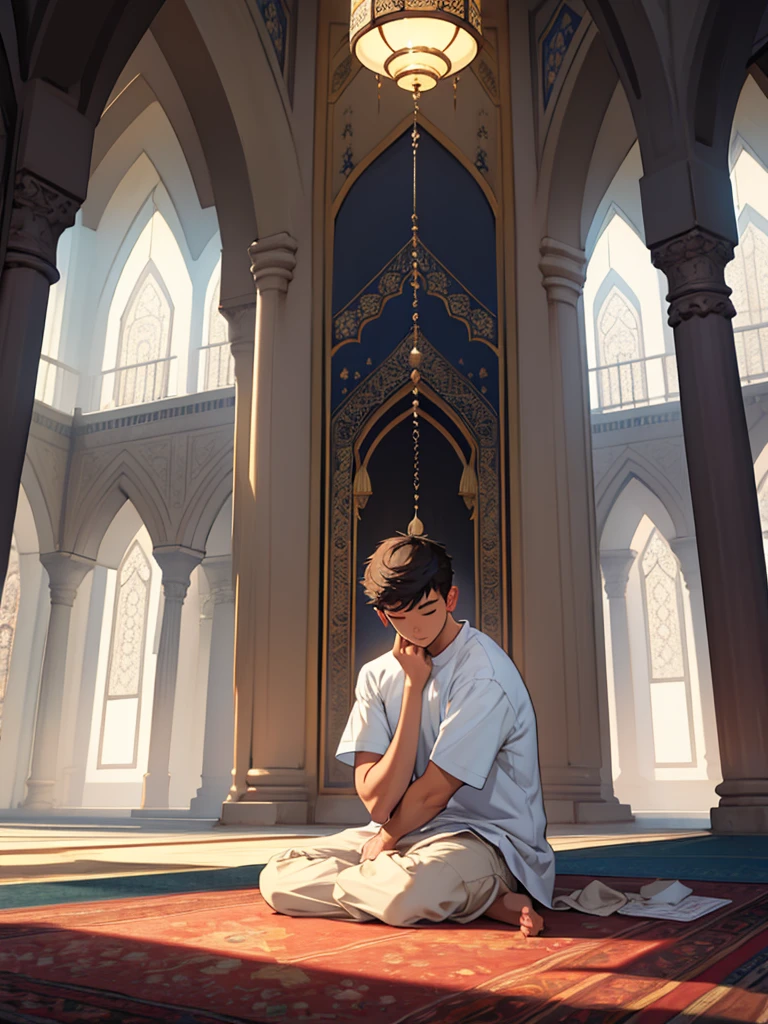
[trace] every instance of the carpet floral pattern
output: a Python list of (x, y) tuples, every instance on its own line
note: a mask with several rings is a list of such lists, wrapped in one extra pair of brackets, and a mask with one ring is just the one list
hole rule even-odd
[[(398, 1024), (549, 1024), (568, 1020), (584, 1024), (658, 1024), (717, 1020), (768, 1021), (768, 885), (698, 882), (698, 894), (729, 897), (733, 904), (697, 921), (686, 923), (620, 917), (596, 918), (573, 912), (545, 912), (546, 933), (527, 941), (515, 930), (483, 918), (464, 926), (445, 924), (409, 929), (317, 919), (293, 919), (274, 914), (255, 889), (115, 900), (12, 910), (0, 913), (0, 1020), (28, 1024), (114, 1024), (293, 1021)], [(588, 877), (559, 878), (558, 891), (567, 892), (588, 882)], [(638, 889), (643, 880), (623, 878), (608, 883), (619, 889)]]

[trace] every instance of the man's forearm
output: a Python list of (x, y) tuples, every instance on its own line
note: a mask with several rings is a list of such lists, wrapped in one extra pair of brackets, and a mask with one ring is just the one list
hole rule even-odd
[(365, 778), (365, 792), (359, 794), (370, 811), (372, 800), (377, 808), (377, 820), (385, 821), (406, 792), (414, 771), (419, 738), (422, 707), (422, 691), (405, 682), (398, 724), (389, 748), (380, 760), (372, 765)]
[(436, 799), (424, 782), (424, 776), (420, 776), (407, 789), (390, 820), (382, 829), (382, 833), (394, 843), (405, 835), (427, 823), (445, 808), (445, 803), (441, 800)]

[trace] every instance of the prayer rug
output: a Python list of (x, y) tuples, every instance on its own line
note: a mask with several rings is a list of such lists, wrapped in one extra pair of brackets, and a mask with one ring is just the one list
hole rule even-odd
[(768, 882), (768, 835), (705, 835), (695, 837), (604, 846), (557, 852), (557, 875), (585, 873), (595, 877), (624, 875), (634, 877), (680, 879), (684, 877), (695, 881), (746, 882)]
[[(399, 929), (381, 924), (287, 917), (273, 913), (255, 889), (178, 894), (0, 911), (0, 1020), (20, 1024), (113, 1024), (306, 1021), (370, 1024), (556, 1024), (679, 1024), (697, 1021), (756, 1021), (768, 1018), (768, 884), (698, 882), (697, 894), (728, 897), (734, 902), (707, 917), (687, 923), (620, 917), (596, 918), (574, 912), (545, 912), (546, 932), (528, 941), (516, 930), (484, 917), (464, 926), (445, 924)], [(565, 893), (584, 886), (592, 876), (559, 877), (557, 892)], [(637, 891), (645, 879), (618, 877), (609, 881), (612, 888)]]

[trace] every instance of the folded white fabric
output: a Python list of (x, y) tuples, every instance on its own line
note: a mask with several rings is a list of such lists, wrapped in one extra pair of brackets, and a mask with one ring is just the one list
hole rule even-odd
[(630, 898), (639, 899), (639, 894), (625, 894), (611, 888), (596, 878), (582, 889), (576, 890), (569, 895), (555, 897), (552, 906), (554, 910), (566, 910), (573, 909), (596, 916), (609, 916), (627, 904)]
[(677, 904), (693, 893), (692, 889), (683, 885), (679, 880), (657, 880), (640, 888), (639, 894), (642, 898), (652, 904)]
[(694, 891), (676, 880), (657, 880), (642, 887), (639, 893), (623, 893), (611, 888), (596, 878), (582, 889), (575, 890), (571, 894), (554, 897), (552, 908), (561, 911), (572, 909), (595, 916), (609, 916), (622, 908), (631, 900), (652, 906), (662, 904), (671, 905), (677, 904)]

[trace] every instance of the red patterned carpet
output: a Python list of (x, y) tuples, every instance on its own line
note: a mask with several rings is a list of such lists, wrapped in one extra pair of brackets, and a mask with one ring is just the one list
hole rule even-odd
[[(768, 885), (694, 882), (697, 894), (731, 897), (733, 904), (707, 917), (686, 924), (614, 916), (603, 919), (571, 912), (546, 914), (546, 935), (526, 941), (518, 932), (484, 918), (465, 926), (435, 925), (412, 929), (311, 919), (292, 919), (273, 913), (255, 889), (52, 906), (0, 912), (0, 1020), (22, 1024), (136, 1024), (156, 1021), (195, 1024), (212, 1021), (301, 1021), (400, 1024), (549, 1024), (572, 1021), (581, 1024), (659, 1024), (701, 1021), (768, 1021)], [(558, 891), (572, 891), (590, 879), (561, 876)], [(637, 890), (641, 880), (613, 879), (611, 886)]]

